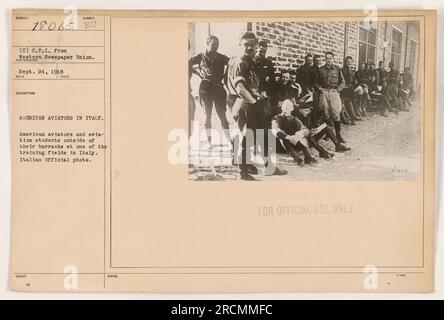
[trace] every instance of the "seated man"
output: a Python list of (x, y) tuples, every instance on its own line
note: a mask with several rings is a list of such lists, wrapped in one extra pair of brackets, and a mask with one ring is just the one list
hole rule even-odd
[[(384, 78), (381, 83), (381, 85), (376, 86), (370, 93), (372, 98), (376, 99), (380, 108), (380, 114), (385, 117), (387, 117), (386, 112), (386, 110), (390, 110), (393, 111), (390, 104), (389, 99), (389, 95), (387, 82)], [(397, 114), (396, 108), (394, 111)]]
[(282, 102), (282, 113), (272, 118), (272, 132), (281, 142), (285, 149), (293, 158), (298, 165), (301, 165), (303, 161), (298, 155), (298, 151), (302, 151), (304, 153), (305, 163), (309, 164), (317, 162), (310, 153), (307, 137), (309, 136), (309, 131), (302, 123), (302, 122), (291, 114), (294, 108), (291, 100), (287, 99)]
[(339, 142), (336, 136), (331, 127), (328, 126), (322, 119), (322, 114), (318, 113), (318, 114), (307, 104), (302, 103), (293, 113), (303, 124), (304, 126), (308, 128), (310, 133), (308, 137), (309, 145), (314, 148), (318, 151), (321, 158), (327, 159), (333, 157), (334, 155), (330, 153), (317, 143), (318, 141), (324, 137), (331, 140), (334, 143), (336, 152), (343, 152), (351, 150)]
[[(380, 84), (379, 73), (376, 68), (376, 66), (374, 63), (370, 63), (368, 69), (366, 69), (367, 74), (368, 78), (368, 92), (370, 96), (372, 98), (372, 92), (379, 91), (378, 85)], [(372, 112), (376, 112), (377, 110), (381, 110), (381, 108), (379, 104), (379, 99), (375, 99), (371, 99), (369, 107), (370, 107)], [(376, 102), (376, 104), (375, 104), (371, 102)]]
[(410, 72), (410, 68), (406, 67), (404, 71), (400, 76), (399, 92), (399, 96), (401, 101), (401, 105), (403, 110), (408, 110), (407, 106), (411, 107), (412, 105), (410, 98), (412, 96), (413, 88), (414, 88), (413, 83), (413, 78)]
[(367, 116), (367, 111), (366, 109), (370, 102), (370, 99), (368, 87), (369, 78), (368, 77), (368, 73), (369, 67), (367, 63), (361, 62), (358, 69), (354, 74), (355, 78), (356, 87), (354, 91), (358, 96), (358, 116), (363, 116), (363, 117)]
[(281, 71), (281, 78), (278, 84), (277, 89), (277, 98), (279, 107), (281, 107), (283, 100), (289, 99), (294, 105), (302, 90), (300, 86), (296, 80), (296, 73), (292, 71), (286, 70)]
[(298, 83), (297, 74), (296, 72), (292, 70), (290, 73), (290, 85), (292, 89), (294, 98), (295, 98), (295, 103), (297, 99), (301, 96), (302, 92), (302, 88), (300, 84)]

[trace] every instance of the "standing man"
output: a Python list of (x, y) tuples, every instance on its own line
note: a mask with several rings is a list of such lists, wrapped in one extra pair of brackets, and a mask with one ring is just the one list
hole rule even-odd
[(375, 88), (381, 83), (380, 78), (380, 74), (377, 68), (376, 67), (375, 63), (370, 63), (370, 69), (369, 73), (370, 77), (369, 91), (372, 91), (378, 88)]
[(403, 109), (407, 109), (407, 104), (410, 108), (412, 105), (410, 99), (411, 98), (414, 86), (413, 83), (413, 78), (410, 72), (410, 67), (409, 69), (408, 67), (404, 69), (404, 74), (403, 72), (400, 76), (400, 91), (399, 91)]
[(389, 70), (386, 75), (389, 93), (389, 99), (390, 103), (394, 108), (398, 108), (399, 110), (399, 98), (398, 100), (399, 88), (400, 78), (399, 71), (395, 69), (395, 66), (393, 61), (392, 60), (389, 64)]
[(382, 86), (383, 82), (386, 78), (386, 71), (384, 66), (384, 62), (382, 61), (380, 61), (376, 70), (378, 71), (379, 75), (379, 80), (378, 85)]
[[(251, 146), (247, 146), (247, 138), (242, 132), (244, 128), (253, 130), (253, 134), (259, 129), (265, 129), (264, 118), (264, 109), (261, 102), (264, 98), (259, 91), (259, 83), (258, 78), (255, 72), (254, 60), (253, 60), (257, 44), (257, 40), (254, 33), (248, 31), (241, 34), (239, 43), (240, 49), (239, 55), (230, 59), (228, 66), (228, 74), (227, 85), (229, 92), (229, 103), (234, 119), (237, 121), (240, 132), (241, 141), (234, 142), (234, 154), (233, 163), (238, 164), (240, 173), (240, 178), (244, 180), (256, 180), (252, 175), (258, 172), (257, 168), (248, 160), (247, 155)], [(287, 173), (274, 167), (272, 174), (282, 175)], [(240, 160), (236, 151), (237, 146), (240, 148)], [(269, 150), (263, 150), (265, 156)]]
[(314, 65), (315, 69), (319, 69), (322, 63), (321, 58), (321, 56), (317, 54), (315, 54), (314, 57)]
[(341, 97), (344, 103), (345, 108), (351, 119), (351, 125), (355, 124), (355, 121), (362, 120), (359, 116), (356, 115), (354, 108), (354, 102), (353, 104), (354, 96), (354, 91), (355, 83), (354, 72), (351, 68), (353, 63), (353, 60), (351, 56), (347, 56), (345, 59), (345, 65), (342, 69), (342, 73), (344, 77), (345, 85), (344, 89), (341, 92)]
[(315, 84), (318, 68), (315, 69), (314, 64), (314, 59), (312, 54), (307, 54), (305, 57), (305, 62), (297, 71), (297, 80), (298, 82), (301, 86), (303, 95), (314, 91)]
[(192, 95), (191, 85), (190, 82), (192, 74), (192, 63), (190, 58), (188, 64), (189, 69), (188, 86), (188, 90), (189, 106), (188, 104), (189, 110), (189, 114), (188, 133), (188, 138), (189, 136), (190, 138), (193, 133), (193, 123), (195, 115), (195, 110), (196, 108), (194, 98)]
[(272, 61), (266, 57), (266, 55), (268, 48), (268, 43), (264, 40), (259, 41), (255, 57), (255, 71), (258, 77), (259, 81), (259, 91), (261, 95), (265, 97), (264, 101), (265, 113), (266, 117), (271, 116), (271, 111), (273, 107), (277, 104), (276, 97), (276, 84), (274, 70), (274, 66)]
[(372, 113), (376, 110), (375, 106), (372, 104), (373, 100), (371, 100), (371, 93), (377, 91), (378, 91), (378, 85), (380, 82), (379, 77), (379, 73), (376, 68), (376, 65), (373, 63), (369, 63), (367, 68), (366, 66), (366, 68), (368, 83), (368, 91), (370, 98), (370, 106)]
[(321, 56), (315, 53), (314, 58), (314, 62), (313, 67), (315, 74), (314, 88), (313, 97), (313, 104), (315, 108), (319, 111), (320, 107), (320, 101), (319, 96), (320, 98), (319, 85), (319, 69), (322, 63)]
[(320, 93), (319, 99), (320, 107), (323, 112), (326, 123), (329, 124), (333, 122), (337, 138), (340, 143), (346, 143), (341, 134), (341, 129), (340, 116), (342, 108), (342, 105), (339, 92), (341, 92), (345, 85), (344, 77), (338, 65), (334, 65), (334, 53), (328, 50), (325, 54), (326, 64), (319, 68), (319, 81), (317, 81), (319, 87)]
[(205, 112), (206, 117), (205, 122), (205, 126), (209, 143), (211, 144), (211, 137), (210, 130), (212, 126), (211, 123), (213, 104), (220, 119), (225, 134), (227, 135), (229, 126), (226, 116), (226, 92), (223, 85), (223, 81), (225, 77), (227, 64), (230, 59), (226, 56), (217, 52), (219, 45), (219, 39), (215, 36), (209, 36), (207, 40), (207, 47), (205, 51), (191, 58), (190, 63), (193, 66), (192, 71), (202, 80), (200, 84), (199, 91), (200, 102)]

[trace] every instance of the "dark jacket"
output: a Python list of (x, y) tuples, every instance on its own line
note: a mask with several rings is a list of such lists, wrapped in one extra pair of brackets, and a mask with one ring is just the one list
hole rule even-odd
[(377, 84), (381, 85), (382, 83), (386, 78), (387, 72), (383, 69), (379, 68), (375, 70), (379, 71), (378, 72), (379, 76), (379, 83)]
[(297, 80), (298, 82), (301, 86), (303, 94), (307, 94), (308, 90), (313, 90), (315, 86), (317, 76), (318, 72), (319, 69), (314, 67), (315, 66), (310, 66), (307, 64), (303, 64), (297, 71)]
[(254, 63), (251, 57), (243, 56), (239, 57), (235, 57), (231, 58), (228, 64), (227, 77), (227, 86), (230, 95), (239, 96), (237, 91), (236, 86), (238, 82), (242, 82), (248, 91), (254, 96), (259, 95), (259, 81), (257, 76), (254, 70)]
[(303, 116), (299, 111), (295, 111), (294, 115), (301, 121), (303, 125), (309, 129), (314, 129), (318, 127), (325, 122), (323, 118), (323, 113), (315, 110), (314, 110), (308, 114), (309, 115)]
[(344, 77), (345, 85), (344, 89), (341, 91), (341, 95), (345, 98), (353, 98), (354, 88), (356, 82), (355, 79), (355, 72), (350, 68), (346, 66), (347, 67), (342, 68), (342, 73)]
[(357, 85), (368, 85), (369, 81), (368, 74), (365, 70), (360, 69), (355, 72), (355, 80)]
[(210, 52), (204, 52), (198, 54), (194, 56), (189, 60), (189, 64), (192, 68), (192, 72), (197, 74), (202, 80), (211, 81), (209, 82), (220, 84), (225, 77), (225, 66), (229, 63), (229, 58), (226, 56), (217, 52), (214, 53)]
[(413, 78), (411, 74), (402, 73), (400, 76), (401, 80), (402, 80), (402, 84), (399, 86), (403, 89), (408, 89), (412, 90), (413, 88)]
[(387, 83), (390, 85), (398, 85), (400, 80), (400, 78), (399, 71), (395, 69), (391, 69), (388, 73), (387, 71), (386, 77)]
[(275, 74), (273, 62), (269, 59), (265, 57), (256, 56), (254, 59), (255, 65), (255, 71), (257, 76), (259, 80), (259, 91), (267, 91), (267, 94), (271, 92), (275, 87), (276, 83), (275, 78)]
[(299, 119), (292, 115), (288, 117), (282, 114), (281, 114), (274, 116), (272, 120), (272, 128), (278, 132), (276, 134), (278, 138), (283, 139), (288, 135), (293, 135), (297, 132), (303, 128), (303, 124)]
[(371, 93), (371, 91), (373, 91), (377, 90), (377, 85), (379, 85), (380, 81), (379, 77), (379, 73), (376, 69), (374, 70), (370, 70), (367, 72), (368, 84)]
[(277, 97), (277, 101), (283, 101), (287, 99), (293, 100), (292, 99), (298, 100), (299, 96), (299, 91), (291, 85), (291, 84), (290, 80), (287, 84), (279, 83), (277, 87), (277, 93), (276, 91)]

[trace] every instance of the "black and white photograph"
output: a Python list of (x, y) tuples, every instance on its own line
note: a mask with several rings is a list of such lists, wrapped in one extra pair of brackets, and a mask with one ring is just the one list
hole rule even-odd
[(199, 181), (271, 181), (404, 181), (417, 180), (421, 178), (422, 118), (421, 75), (422, 63), (420, 22), (416, 20), (341, 20), (326, 21), (207, 22), (190, 23), (188, 32), (189, 108), (189, 179)]

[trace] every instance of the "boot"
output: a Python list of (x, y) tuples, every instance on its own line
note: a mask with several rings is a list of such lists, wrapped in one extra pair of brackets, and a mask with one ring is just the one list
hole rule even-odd
[(355, 116), (355, 120), (360, 121), (362, 120), (362, 116), (360, 112), (359, 101), (359, 97), (358, 99), (358, 103), (355, 103), (355, 99), (353, 102), (352, 108), (353, 108)]
[(362, 118), (364, 117), (363, 110), (363, 96), (359, 96), (358, 99), (358, 112), (357, 114)]
[(346, 108), (344, 103), (342, 103), (341, 119), (342, 119), (344, 124), (352, 125), (352, 119), (349, 113), (348, 112), (347, 108)]
[(337, 140), (341, 143), (345, 143), (345, 141), (341, 135), (341, 125), (340, 121), (335, 121), (334, 124), (336, 136)]
[(367, 109), (367, 102), (366, 98), (363, 97), (362, 106), (361, 105), (362, 110), (362, 114), (365, 118), (366, 117), (368, 116)]
[(243, 164), (239, 165), (239, 177), (241, 180), (250, 181), (255, 181), (258, 179), (256, 179), (251, 175), (249, 174), (248, 170), (247, 165), (241, 165)]
[(335, 151), (338, 152), (345, 152), (351, 150), (351, 148), (347, 147), (340, 143), (337, 146), (336, 144)]
[(384, 117), (387, 117), (386, 110), (384, 103), (382, 103), (380, 107), (380, 115)]
[(397, 108), (396, 107), (392, 107), (388, 110), (396, 114), (397, 116), (399, 114)]
[(303, 148), (304, 158), (304, 162), (307, 164), (312, 164), (317, 163), (317, 160), (311, 156), (309, 149), (306, 147)]
[(287, 174), (289, 172), (286, 170), (280, 169), (277, 167), (276, 166), (274, 173), (273, 171), (273, 175), (282, 176)]
[(247, 164), (246, 167), (248, 173), (253, 175), (257, 175), (258, 173), (258, 169), (252, 164)]
[[(333, 123), (331, 119), (329, 117), (328, 119), (324, 119), (325, 124), (330, 128), (333, 128)], [(326, 142), (328, 139), (328, 138), (325, 134), (323, 138)]]
[(345, 108), (346, 112), (348, 115), (350, 120), (350, 124), (353, 125), (357, 124), (354, 122), (358, 119), (357, 118), (354, 112), (353, 107), (353, 106), (349, 104), (345, 104)]
[(334, 157), (334, 154), (329, 153), (329, 152), (324, 149), (325, 150), (321, 150), (319, 153), (319, 156), (324, 159), (330, 159)]
[(302, 165), (303, 161), (296, 152), (290, 152), (290, 154), (296, 163), (300, 166)]
[(318, 152), (320, 157), (324, 159), (329, 159), (333, 157), (335, 155), (330, 153), (317, 143), (317, 141), (311, 136), (310, 135), (307, 139), (309, 143), (310, 147), (311, 147), (315, 148)]
[(249, 173), (245, 171), (241, 171), (239, 174), (239, 178), (242, 180), (249, 181), (257, 181), (257, 179), (255, 179), (252, 175), (248, 174)]
[(351, 123), (347, 117), (346, 117), (345, 113), (341, 112), (340, 119), (341, 119), (341, 123), (348, 125), (352, 124)]
[[(274, 171), (272, 172), (265, 170), (265, 174), (264, 175), (268, 176), (273, 175), (282, 176), (287, 174), (289, 172), (286, 170), (280, 169), (276, 166), (274, 169)], [(267, 160), (264, 165), (265, 169), (268, 167), (269, 163)]]

